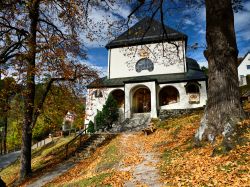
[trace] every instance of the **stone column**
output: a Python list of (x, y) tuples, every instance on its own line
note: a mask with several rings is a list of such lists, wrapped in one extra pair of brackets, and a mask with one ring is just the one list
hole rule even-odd
[(156, 84), (155, 82), (151, 82), (150, 88), (151, 94), (151, 118), (157, 118), (157, 95)]
[(125, 95), (125, 100), (124, 115), (125, 119), (128, 118), (132, 117), (131, 116), (131, 105), (130, 98), (131, 100), (130, 95), (131, 86), (129, 84), (125, 84), (125, 91), (124, 89)]

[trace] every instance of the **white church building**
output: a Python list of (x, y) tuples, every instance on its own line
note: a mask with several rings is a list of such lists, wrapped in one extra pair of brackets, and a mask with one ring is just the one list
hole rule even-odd
[(108, 71), (107, 76), (90, 84), (87, 89), (86, 108), (86, 113), (85, 124), (88, 124), (90, 120), (94, 121), (97, 110), (101, 110), (106, 100), (110, 94), (116, 99), (120, 108), (120, 115), (122, 119), (130, 118), (137, 113), (149, 113), (151, 118), (157, 118), (160, 110), (186, 109), (203, 107), (206, 103), (207, 97), (207, 76), (201, 71), (197, 62), (193, 59), (186, 57), (187, 35), (166, 26), (163, 28), (160, 22), (148, 18), (144, 18), (128, 30), (106, 45), (108, 52)]
[(246, 80), (247, 75), (250, 75), (250, 52), (248, 52), (243, 58), (243, 59), (239, 65), (238, 68), (239, 84), (241, 86), (247, 85), (247, 78)]

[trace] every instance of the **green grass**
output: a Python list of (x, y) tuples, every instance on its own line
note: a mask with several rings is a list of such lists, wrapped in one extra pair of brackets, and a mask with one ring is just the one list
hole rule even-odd
[(218, 168), (219, 171), (223, 171), (227, 173), (232, 172), (234, 169), (236, 167), (231, 164), (224, 164), (226, 165), (222, 165), (218, 167)]
[(108, 146), (104, 152), (102, 156), (102, 158), (98, 165), (97, 164), (96, 171), (99, 172), (104, 171), (113, 167), (120, 161), (122, 157), (118, 147), (116, 144), (118, 143), (116, 141), (112, 141)]
[(178, 135), (180, 132), (182, 128), (182, 127), (183, 126), (179, 125), (171, 132), (171, 136), (172, 135), (174, 139), (178, 137)]
[(175, 151), (166, 149), (162, 155), (162, 158), (165, 164), (170, 164), (172, 159), (174, 156), (174, 152)]
[[(64, 147), (68, 141), (69, 142), (73, 137), (71, 136), (63, 138), (60, 138), (54, 141), (54, 143), (50, 143), (47, 145), (36, 149), (32, 151), (32, 170), (34, 173), (34, 175), (38, 174), (44, 169), (63, 160), (65, 155)], [(7, 167), (0, 171), (0, 175), (1, 177), (5, 182), (8, 186), (17, 180), (19, 173), (20, 165), (20, 161), (18, 158), (18, 160)]]
[(106, 187), (110, 185), (103, 185), (101, 184), (104, 179), (112, 175), (111, 173), (103, 173), (98, 175), (97, 175), (93, 177), (81, 180), (73, 183), (68, 183), (70, 184), (63, 185), (63, 187), (86, 187), (91, 186)]

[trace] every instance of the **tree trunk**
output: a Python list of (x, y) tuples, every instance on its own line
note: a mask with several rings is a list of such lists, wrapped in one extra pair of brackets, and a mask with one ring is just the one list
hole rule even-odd
[(20, 175), (19, 179), (22, 180), (31, 174), (32, 170), (31, 169), (31, 155), (32, 133), (32, 129), (34, 110), (35, 87), (35, 73), (36, 51), (36, 37), (37, 29), (39, 14), (39, 0), (34, 0), (30, 2), (29, 11), (29, 17), (31, 21), (30, 24), (30, 34), (28, 46), (29, 47), (29, 51), (27, 55), (26, 66), (27, 64), (27, 75), (25, 88), (24, 95), (24, 120), (22, 128), (22, 136), (21, 157), (21, 162)]
[(224, 140), (223, 142), (226, 147), (230, 149), (233, 148), (234, 142), (236, 135), (237, 125), (245, 116), (240, 100), (239, 84), (238, 80), (237, 61), (238, 51), (236, 41), (234, 26), (234, 18), (231, 0), (205, 0), (206, 8), (206, 33), (207, 49), (203, 52), (208, 62), (209, 69), (208, 76), (208, 98), (204, 116), (203, 117), (199, 128), (195, 136), (197, 143), (204, 139), (214, 143), (216, 136), (222, 135)]

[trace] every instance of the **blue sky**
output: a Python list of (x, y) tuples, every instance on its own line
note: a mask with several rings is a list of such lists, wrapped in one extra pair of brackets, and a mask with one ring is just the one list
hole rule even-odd
[[(165, 15), (165, 24), (188, 35), (188, 43), (187, 56), (193, 58), (197, 60), (201, 66), (208, 66), (203, 54), (206, 45), (205, 36), (205, 7), (196, 9), (189, 8), (169, 13)], [(101, 21), (103, 25), (102, 30), (101, 37), (97, 36), (95, 42), (91, 41), (87, 42), (88, 60), (87, 58), (86, 62), (94, 66), (100, 70), (102, 75), (105, 75), (107, 70), (108, 56), (107, 58), (108, 53), (105, 47), (104, 47), (110, 40), (114, 39), (114, 35), (109, 35), (106, 27), (105, 22), (111, 22), (118, 21), (122, 19), (126, 19), (132, 9), (126, 3), (121, 6), (112, 5), (114, 6), (112, 10), (95, 9), (90, 12), (90, 16), (99, 26)], [(244, 56), (250, 49), (250, 0), (243, 1), (243, 10), (235, 14), (235, 26), (237, 41), (239, 52), (239, 57)], [(141, 19), (145, 15), (137, 14), (131, 20), (131, 26)], [(195, 50), (191, 49), (190, 46), (195, 45), (193, 44), (198, 43), (199, 48)], [(122, 33), (127, 28), (123, 28), (117, 32), (118, 35)]]

